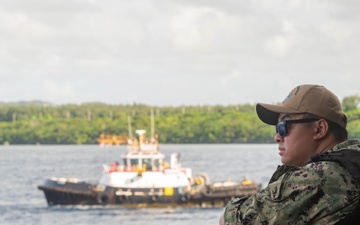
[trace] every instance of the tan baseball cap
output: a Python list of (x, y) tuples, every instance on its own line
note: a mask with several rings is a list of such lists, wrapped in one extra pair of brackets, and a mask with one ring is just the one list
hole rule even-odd
[(337, 96), (323, 86), (317, 85), (308, 84), (304, 84), (296, 87), (289, 93), (283, 102), (279, 105), (266, 104), (262, 103), (258, 103), (256, 106), (257, 115), (264, 123), (272, 125), (276, 125), (278, 121), (279, 113), (310, 113), (322, 118), (329, 120), (339, 125), (345, 129), (347, 124), (347, 119), (345, 115), (342, 110), (341, 104)]

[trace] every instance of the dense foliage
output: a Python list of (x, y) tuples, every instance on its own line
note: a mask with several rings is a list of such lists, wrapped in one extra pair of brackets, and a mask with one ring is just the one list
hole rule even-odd
[[(256, 114), (254, 105), (210, 106), (153, 107), (139, 104), (127, 105), (111, 105), (96, 103), (77, 105), (67, 105), (55, 106), (43, 103), (34, 103), (30, 104), (0, 104), (0, 143), (7, 144), (95, 144), (100, 134), (113, 134), (123, 136), (129, 136), (129, 127), (132, 132), (136, 129), (145, 129), (149, 134), (151, 129), (151, 122), (150, 115), (153, 114), (155, 132), (160, 134), (159, 139), (160, 143), (273, 143), (274, 127), (266, 125), (259, 120)], [(348, 128), (350, 137), (360, 137), (360, 110), (358, 106), (360, 102), (360, 96), (351, 96), (344, 98), (342, 103), (349, 120)]]

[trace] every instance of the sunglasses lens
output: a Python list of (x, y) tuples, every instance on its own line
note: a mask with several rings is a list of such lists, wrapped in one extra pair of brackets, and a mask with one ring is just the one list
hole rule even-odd
[(279, 133), (279, 135), (284, 136), (286, 135), (287, 131), (286, 127), (286, 123), (284, 122), (279, 122), (276, 126), (276, 133)]

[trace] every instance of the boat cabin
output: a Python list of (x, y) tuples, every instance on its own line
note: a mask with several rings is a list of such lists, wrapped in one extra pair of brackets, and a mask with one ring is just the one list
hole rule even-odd
[(159, 153), (152, 154), (148, 154), (140, 152), (135, 154), (129, 153), (125, 155), (121, 156), (122, 162), (123, 162), (124, 170), (129, 171), (139, 171), (140, 169), (144, 172), (145, 171), (157, 171), (163, 169), (163, 160), (165, 156), (163, 154)]

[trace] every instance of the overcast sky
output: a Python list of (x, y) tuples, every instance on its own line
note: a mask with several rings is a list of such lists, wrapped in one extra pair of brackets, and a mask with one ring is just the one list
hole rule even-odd
[(141, 103), (158, 106), (166, 106), (218, 104), (224, 105), (263, 102), (272, 103), (282, 101), (291, 89), (299, 84), (314, 83), (323, 85), (339, 96), (340, 100), (344, 97), (359, 94), (360, 80), (360, 0), (169, 0), (0, 0), (0, 101), (42, 100), (56, 104), (79, 103), (98, 101), (113, 104), (124, 104)]

